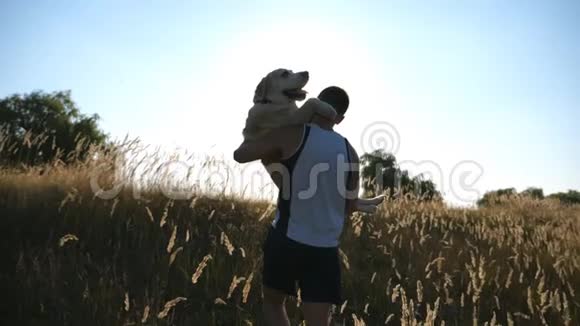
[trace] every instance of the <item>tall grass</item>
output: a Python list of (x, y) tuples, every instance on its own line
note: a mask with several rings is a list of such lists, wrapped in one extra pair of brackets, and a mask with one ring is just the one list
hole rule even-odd
[[(0, 241), (3, 251), (0, 273), (0, 324), (49, 325), (261, 325), (261, 243), (273, 215), (273, 205), (267, 201), (257, 201), (223, 192), (192, 192), (193, 197), (181, 200), (171, 200), (157, 190), (154, 178), (140, 188), (137, 199), (132, 185), (125, 187), (112, 199), (103, 199), (94, 192), (89, 182), (96, 166), (112, 163), (124, 148), (114, 153), (91, 155), (75, 164), (65, 166), (57, 161), (42, 167), (0, 168)], [(561, 205), (557, 202), (515, 198), (485, 209), (461, 209), (448, 207), (441, 203), (422, 202), (401, 198), (387, 201), (374, 216), (354, 214), (346, 224), (341, 247), (345, 303), (334, 311), (334, 323), (344, 325), (580, 325), (580, 207)], [(300, 300), (290, 300), (287, 305), (294, 324), (301, 323)], [(115, 171), (100, 176), (101, 185), (113, 182)]]

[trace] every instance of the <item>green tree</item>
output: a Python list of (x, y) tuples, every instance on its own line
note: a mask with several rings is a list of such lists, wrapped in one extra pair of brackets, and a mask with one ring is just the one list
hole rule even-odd
[(544, 199), (544, 196), (543, 189), (541, 188), (534, 187), (530, 187), (520, 193), (520, 195), (528, 197), (535, 199)]
[(400, 173), (395, 156), (380, 150), (376, 150), (372, 152), (363, 154), (360, 158), (361, 166), (362, 187), (366, 196), (373, 196), (385, 190), (389, 190), (392, 194), (397, 184), (397, 173)]
[(373, 196), (386, 191), (391, 194), (402, 194), (413, 193), (418, 197), (429, 200), (441, 197), (434, 184), (431, 180), (427, 180), (421, 175), (411, 178), (408, 171), (400, 168), (394, 155), (381, 150), (376, 150), (372, 152), (363, 154), (360, 159), (361, 163), (361, 170), (362, 186), (365, 196)]
[(515, 188), (503, 188), (505, 189), (500, 189), (492, 191), (486, 192), (482, 198), (477, 201), (477, 205), (481, 207), (482, 206), (486, 206), (495, 205), (501, 203), (502, 199), (510, 198), (518, 194)]
[(70, 162), (85, 157), (91, 145), (101, 145), (106, 141), (106, 136), (98, 127), (97, 123), (100, 118), (96, 114), (89, 116), (82, 114), (76, 104), (72, 99), (70, 91), (61, 91), (50, 93), (36, 91), (25, 95), (15, 94), (0, 100), (0, 151), (3, 164), (20, 164), (31, 165), (43, 163), (58, 159), (64, 162)]
[(477, 203), (480, 207), (500, 204), (503, 199), (508, 199), (515, 196), (529, 197), (530, 198), (541, 200), (546, 198), (559, 200), (562, 204), (580, 204), (580, 191), (568, 190), (568, 192), (559, 192), (545, 196), (542, 188), (530, 187), (519, 193), (513, 188), (507, 188), (486, 192), (482, 198)]
[(580, 192), (578, 191), (572, 190), (568, 190), (568, 192), (561, 192), (552, 194), (547, 197), (550, 198), (558, 199), (561, 203), (566, 204), (580, 204)]
[(441, 196), (438, 190), (436, 190), (436, 186), (433, 181), (428, 179), (424, 179), (423, 175), (419, 173), (419, 175), (413, 178), (413, 183), (415, 186), (417, 196), (418, 195), (425, 199), (430, 200), (441, 199)]

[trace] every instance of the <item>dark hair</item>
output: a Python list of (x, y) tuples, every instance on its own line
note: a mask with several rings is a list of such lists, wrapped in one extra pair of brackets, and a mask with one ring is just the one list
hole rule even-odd
[(336, 110), (339, 115), (344, 115), (348, 108), (349, 104), (349, 98), (346, 92), (342, 88), (335, 86), (330, 86), (321, 91), (322, 92), (318, 95), (318, 99), (327, 103), (331, 105)]

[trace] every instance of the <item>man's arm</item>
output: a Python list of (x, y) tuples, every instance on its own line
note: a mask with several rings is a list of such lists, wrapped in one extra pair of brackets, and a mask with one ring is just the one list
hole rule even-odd
[(244, 141), (233, 153), (234, 160), (239, 163), (247, 163), (255, 160), (278, 161), (282, 156), (282, 151), (280, 139), (280, 130), (272, 130), (259, 139), (251, 141)]
[(351, 146), (349, 142), (347, 141), (351, 166), (349, 170), (350, 172), (350, 176), (347, 181), (347, 194), (349, 194), (346, 199), (346, 210), (347, 216), (350, 216), (353, 212), (357, 210), (357, 206), (359, 190), (360, 168), (360, 162), (359, 157), (355, 149)]

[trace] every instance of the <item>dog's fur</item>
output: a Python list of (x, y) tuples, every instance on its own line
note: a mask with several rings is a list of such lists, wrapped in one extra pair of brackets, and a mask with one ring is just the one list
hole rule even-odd
[(284, 69), (276, 69), (263, 78), (257, 86), (255, 92), (253, 100), (254, 104), (249, 111), (245, 126), (243, 133), (244, 141), (253, 140), (257, 139), (268, 131), (272, 129), (290, 125), (308, 123), (316, 112), (317, 113), (333, 121), (336, 117), (336, 112), (332, 106), (314, 98), (310, 99), (299, 109), (294, 101), (305, 99), (306, 93), (303, 89), (309, 78), (308, 71), (294, 73), (290, 70)]

